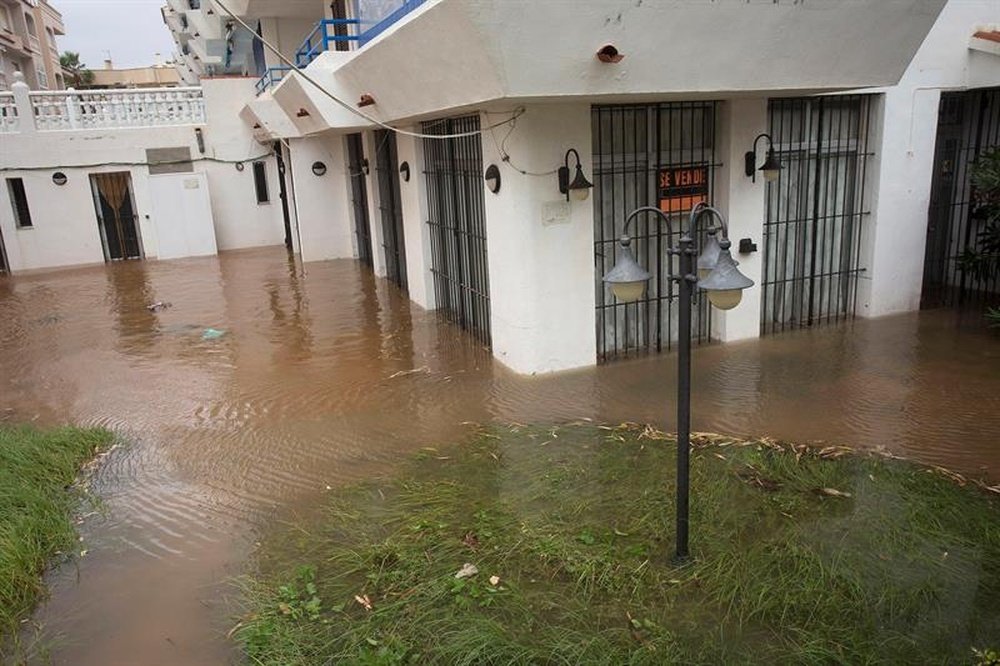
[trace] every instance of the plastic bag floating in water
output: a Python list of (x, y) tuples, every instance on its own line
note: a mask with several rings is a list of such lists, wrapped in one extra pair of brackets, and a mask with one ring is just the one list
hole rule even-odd
[(214, 340), (223, 337), (226, 333), (225, 331), (212, 328), (206, 328), (202, 334), (202, 340)]

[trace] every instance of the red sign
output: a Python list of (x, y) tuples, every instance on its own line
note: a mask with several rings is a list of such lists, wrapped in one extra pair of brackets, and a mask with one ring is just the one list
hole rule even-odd
[(686, 212), (699, 203), (706, 202), (709, 189), (709, 175), (707, 165), (696, 167), (667, 167), (660, 169), (658, 177), (659, 208), (666, 213)]

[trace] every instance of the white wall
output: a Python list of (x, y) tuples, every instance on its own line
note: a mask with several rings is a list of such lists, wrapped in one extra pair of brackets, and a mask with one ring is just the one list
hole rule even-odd
[[(422, 141), (410, 136), (397, 135), (397, 153), (399, 164), (408, 163), (410, 167), (410, 180), (406, 183), (400, 175), (400, 193), (406, 251), (408, 290), (411, 300), (428, 310), (436, 307), (432, 269), (432, 260), (427, 208), (427, 190), (423, 164), (423, 150)], [(417, 127), (408, 127), (412, 132)]]
[[(284, 240), (284, 222), (279, 195), (279, 176), (275, 159), (271, 154), (271, 147), (259, 144), (253, 137), (252, 128), (240, 118), (240, 111), (255, 97), (254, 79), (249, 77), (227, 77), (202, 80), (208, 123), (205, 129), (206, 156), (224, 161), (220, 163), (204, 162), (202, 167), (208, 175), (218, 247), (222, 250), (283, 244)], [(263, 159), (266, 163), (270, 203), (258, 204), (256, 200), (252, 163), (254, 158)], [(238, 171), (232, 161), (246, 161), (244, 171)]]
[[(289, 140), (292, 171), (294, 175), (294, 194), (299, 223), (298, 233), (301, 237), (303, 261), (309, 261), (355, 257), (355, 251), (352, 243), (353, 223), (350, 207), (350, 200), (343, 137), (332, 134)], [(323, 162), (328, 170), (324, 176), (318, 177), (312, 172), (312, 165), (316, 162)]]
[[(874, 143), (876, 156), (870, 167), (873, 171), (870, 207), (872, 215), (865, 223), (862, 267), (866, 268), (859, 285), (859, 314), (871, 317), (918, 309), (921, 295), (926, 233), (941, 90), (965, 89), (970, 83), (970, 62), (969, 39), (980, 25), (1000, 23), (1000, 3), (995, 0), (950, 0), (908, 68), (898, 86), (873, 92), (884, 92), (883, 111)], [(991, 66), (977, 61), (975, 85), (1000, 86), (1000, 58), (994, 57)]]
[[(766, 213), (766, 183), (764, 178), (758, 176), (755, 183), (744, 173), (744, 156), (758, 135), (768, 129), (768, 100), (764, 98), (740, 98), (727, 101), (721, 105), (719, 126), (721, 143), (717, 148), (718, 159), (724, 166), (717, 171), (716, 194), (716, 205), (728, 219), (732, 255), (739, 264), (740, 271), (755, 282), (754, 286), (744, 291), (742, 303), (731, 311), (713, 310), (713, 337), (723, 341), (732, 341), (758, 337), (760, 332), (764, 245), (764, 224)], [(759, 252), (741, 255), (738, 251), (740, 238), (749, 238), (757, 244)], [(759, 145), (764, 151), (767, 143), (762, 140)], [(758, 164), (764, 160), (761, 154)]]
[[(595, 364), (596, 360), (596, 339), (593, 244), (594, 240), (593, 201), (567, 203), (559, 192), (556, 176), (528, 176), (518, 173), (501, 160), (495, 144), (486, 133), (483, 137), (484, 168), (493, 162), (501, 167), (502, 183), (499, 194), (485, 193), (493, 353), (501, 362), (519, 373), (542, 373)], [(547, 172), (562, 164), (566, 150), (574, 147), (580, 154), (586, 174), (592, 175), (591, 112), (589, 103), (530, 105), (518, 121), (517, 130), (510, 137), (506, 147), (520, 169), (533, 172)], [(487, 114), (481, 120), (483, 128), (496, 121), (498, 116)]]

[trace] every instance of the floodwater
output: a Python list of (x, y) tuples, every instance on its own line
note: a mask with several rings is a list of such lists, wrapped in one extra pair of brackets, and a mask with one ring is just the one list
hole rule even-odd
[[(411, 450), (460, 440), (472, 422), (554, 422), (584, 417), (606, 422), (647, 421), (673, 428), (675, 358), (649, 357), (540, 378), (512, 375), (456, 328), (411, 304), (393, 288), (350, 259), (299, 266), (281, 249), (271, 248), (182, 261), (123, 263), (0, 279), (0, 419), (102, 425), (120, 432), (127, 444), (111, 454), (94, 479), (104, 507), (81, 525), (86, 556), (50, 575), (52, 596), (35, 617), (50, 658), (57, 664), (219, 664), (237, 659), (225, 635), (232, 622), (230, 578), (240, 573), (257, 539), (278, 519), (315, 505), (328, 487), (384, 470)], [(974, 321), (961, 322), (953, 311), (935, 311), (784, 334), (752, 342), (699, 347), (694, 354), (693, 427), (697, 430), (878, 447), (971, 474), (1000, 478), (1000, 342)], [(146, 304), (169, 301), (171, 307), (151, 313)], [(202, 339), (208, 327), (225, 332), (220, 338)]]

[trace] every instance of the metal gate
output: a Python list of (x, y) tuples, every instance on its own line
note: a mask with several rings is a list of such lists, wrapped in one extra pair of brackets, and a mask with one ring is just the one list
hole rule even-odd
[(849, 95), (823, 97), (775, 99), (769, 103), (769, 130), (782, 169), (777, 180), (767, 185), (767, 212), (764, 230), (764, 270), (762, 286), (761, 334), (854, 317), (858, 287), (863, 220), (867, 215), (866, 186), (872, 106), (872, 96)]
[(370, 268), (373, 267), (371, 233), (367, 195), (366, 168), (366, 161), (364, 157), (363, 139), (360, 133), (346, 135), (348, 155), (348, 168), (350, 183), (354, 224), (359, 260)]
[(964, 304), (989, 299), (1000, 293), (1000, 274), (991, 278), (971, 275), (962, 270), (960, 260), (964, 253), (978, 249), (980, 240), (979, 235), (985, 221), (974, 204), (970, 167), (981, 154), (1000, 145), (1000, 88), (941, 94), (940, 109), (928, 220), (921, 308)]
[[(675, 170), (696, 171), (704, 178), (704, 200), (712, 204), (717, 164), (715, 160), (717, 102), (678, 102), (657, 104), (595, 106), (592, 110), (594, 185), (595, 263), (598, 361), (606, 361), (631, 354), (669, 350), (677, 337), (678, 315), (678, 288), (669, 278), (667, 248), (678, 242), (691, 202), (690, 197), (676, 207), (660, 200), (658, 187), (661, 174)], [(658, 206), (670, 212), (672, 225), (669, 230), (656, 219), (646, 216), (638, 218), (629, 229), (637, 259), (652, 275), (644, 300), (632, 304), (618, 304), (602, 282), (602, 276), (614, 265), (617, 240), (623, 233), (625, 219), (630, 212), (641, 206)], [(707, 299), (696, 293), (692, 320), (694, 338), (701, 343), (710, 339), (711, 317)]]
[(5, 274), (9, 272), (8, 263), (6, 252), (2, 235), (2, 232), (0, 232), (0, 274)]
[[(448, 139), (423, 139), (427, 189), (432, 263), (437, 307), (486, 346), (490, 344), (490, 309), (482, 151), (480, 135)], [(423, 123), (424, 134), (453, 134), (479, 131), (480, 124), (478, 115)]]
[(386, 264), (387, 278), (403, 290), (407, 289), (407, 280), (402, 211), (401, 206), (397, 150), (395, 133), (389, 130), (379, 130), (375, 132), (376, 156), (376, 169), (378, 182), (379, 204), (382, 227), (382, 243)]
[(141, 244), (138, 232), (135, 207), (131, 190), (131, 181), (129, 172), (96, 173), (90, 176), (97, 217), (106, 261), (142, 258)]

